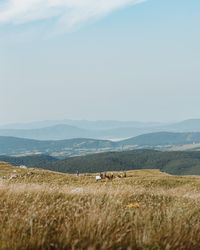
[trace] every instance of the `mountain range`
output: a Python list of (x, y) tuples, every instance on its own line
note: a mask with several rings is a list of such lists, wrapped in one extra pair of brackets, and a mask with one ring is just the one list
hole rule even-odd
[(199, 144), (200, 142), (200, 132), (187, 132), (183, 133), (167, 132), (156, 132), (158, 133), (153, 133), (145, 134), (131, 138), (118, 142), (118, 144), (127, 146), (128, 145), (147, 146), (157, 146), (176, 145), (182, 145), (195, 144)]
[(0, 136), (0, 155), (26, 155), (41, 154), (45, 154), (60, 158), (64, 158), (69, 157), (89, 154), (96, 153), (112, 151), (119, 151), (135, 149), (144, 148), (150, 148), (162, 150), (173, 148), (173, 146), (188, 145), (192, 145), (195, 150), (200, 150), (200, 132), (188, 133), (161, 132), (157, 132), (138, 136), (124, 140), (118, 141), (103, 140), (83, 138), (79, 138), (64, 140), (52, 140), (44, 141), (21, 138), (12, 137)]
[(114, 142), (106, 140), (102, 140), (88, 139), (80, 138), (64, 140), (48, 141), (41, 141), (21, 138), (9, 137), (0, 136), (0, 155), (25, 155), (46, 154), (51, 155), (59, 157), (66, 157), (78, 155), (84, 155), (90, 153), (95, 153), (103, 151), (108, 151), (112, 150), (117, 146)]
[(134, 127), (138, 128), (147, 127), (152, 127), (157, 126), (162, 124), (163, 123), (153, 122), (149, 122), (129, 121), (125, 121), (105, 120), (99, 120), (95, 121), (85, 120), (74, 120), (67, 119), (63, 120), (54, 120), (40, 121), (25, 123), (18, 123), (12, 124), (0, 125), (0, 129), (37, 129), (41, 128), (50, 127), (63, 124), (63, 125), (67, 125), (77, 127), (88, 130), (92, 129), (93, 130), (104, 130), (125, 127)]
[(139, 135), (158, 132), (185, 132), (200, 132), (200, 119), (190, 119), (177, 123), (167, 124), (163, 124), (154, 122), (148, 123), (136, 122), (126, 121), (128, 122), (116, 121), (85, 121), (87, 120), (79, 121), (68, 120), (60, 121), (54, 121), (38, 122), (26, 124), (17, 124), (5, 125), (0, 127), (0, 136), (8, 136), (24, 138), (39, 140), (61, 140), (77, 138), (87, 138), (100, 139), (121, 140), (127, 138), (134, 137)]

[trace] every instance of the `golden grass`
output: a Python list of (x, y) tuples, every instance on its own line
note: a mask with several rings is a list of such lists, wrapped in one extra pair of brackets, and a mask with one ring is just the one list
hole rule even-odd
[[(4, 250), (43, 249), (139, 249), (199, 249), (200, 243), (200, 177), (177, 177), (168, 175), (155, 170), (131, 171), (127, 173), (127, 178), (116, 178), (112, 181), (95, 182), (95, 175), (79, 176), (55, 173), (41, 170), (17, 170), (10, 166), (0, 165), (0, 176), (6, 176), (0, 179), (0, 249)], [(14, 179), (9, 179), (13, 172), (19, 171), (19, 176)]]

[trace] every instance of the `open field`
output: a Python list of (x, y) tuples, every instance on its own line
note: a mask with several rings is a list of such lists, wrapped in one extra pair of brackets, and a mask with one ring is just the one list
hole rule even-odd
[[(143, 170), (129, 171), (126, 178), (115, 178), (111, 181), (95, 182), (95, 174), (77, 176), (35, 169), (18, 169), (2, 163), (0, 169), (0, 249), (4, 250), (21, 249), (116, 249), (199, 249), (200, 243), (200, 177), (193, 176), (175, 177), (156, 170)], [(114, 175), (118, 175), (117, 171)]]

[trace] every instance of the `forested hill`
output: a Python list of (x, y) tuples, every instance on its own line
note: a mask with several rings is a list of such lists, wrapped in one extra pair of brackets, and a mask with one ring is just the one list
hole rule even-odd
[(48, 166), (50, 166), (50, 164), (54, 162), (59, 161), (59, 160), (53, 157), (46, 155), (39, 155), (23, 156), (19, 157), (7, 156), (2, 155), (1, 157), (0, 155), (0, 162), (6, 162), (11, 164), (17, 166), (23, 165), (29, 167), (33, 167), (38, 168), (36, 167), (48, 169)]
[(79, 157), (70, 158), (65, 160), (59, 161), (52, 163), (49, 167), (53, 170), (64, 172), (72, 172), (76, 171), (83, 172), (92, 172), (115, 171), (127, 170), (142, 169), (160, 169), (160, 170), (168, 173), (180, 175), (191, 174), (200, 174), (200, 152), (165, 152), (150, 150), (132, 150), (134, 151), (112, 152), (104, 153)]
[(93, 172), (116, 171), (126, 170), (143, 169), (159, 169), (162, 171), (173, 174), (182, 175), (200, 175), (200, 152), (163, 152), (151, 150), (133, 150), (135, 151), (112, 152), (97, 154), (90, 155), (78, 157), (68, 158), (64, 160), (58, 160), (52, 157), (46, 156), (40, 156), (14, 157), (10, 157), (0, 156), (0, 161), (6, 161), (16, 165), (26, 165), (30, 167), (39, 167), (56, 171), (72, 173), (79, 171), (80, 173)]

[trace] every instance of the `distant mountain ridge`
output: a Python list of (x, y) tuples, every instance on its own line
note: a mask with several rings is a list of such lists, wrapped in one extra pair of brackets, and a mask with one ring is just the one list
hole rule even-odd
[(163, 131), (176, 132), (200, 132), (200, 119), (187, 119), (189, 120), (185, 120), (177, 123), (169, 124), (166, 126), (162, 126)]
[(200, 148), (200, 132), (188, 133), (179, 133), (163, 132), (154, 133), (146, 134), (120, 141), (100, 140), (96, 139), (84, 138), (79, 138), (64, 140), (55, 140), (43, 141), (28, 139), (12, 137), (0, 136), (0, 155), (21, 155), (42, 154), (46, 154), (57, 157), (62, 158), (80, 155), (84, 155), (94, 153), (106, 152), (111, 151), (120, 151), (141, 148), (150, 148), (159, 149), (166, 146), (187, 145), (194, 144), (195, 147)]
[(39, 140), (61, 140), (77, 138), (109, 139), (118, 139), (135, 137), (140, 135), (152, 133), (163, 132), (163, 131), (176, 133), (181, 132), (187, 133), (188, 132), (200, 132), (200, 119), (191, 119), (176, 123), (170, 124), (150, 123), (134, 122), (129, 121), (125, 122), (119, 121), (88, 121), (84, 120), (82, 121), (64, 120), (63, 123), (59, 123), (59, 121), (50, 121), (26, 124), (22, 124), (8, 125), (0, 128), (0, 136), (9, 136), (16, 137)]
[(167, 145), (182, 145), (187, 144), (200, 143), (200, 132), (183, 133), (167, 132), (159, 132), (155, 133), (145, 134), (135, 137), (119, 142), (119, 144), (124, 145), (132, 145), (145, 146), (145, 145), (149, 146), (153, 146), (162, 145), (160, 146)]
[(56, 126), (42, 128), (36, 129), (0, 129), (0, 136), (9, 136), (23, 138), (39, 140), (57, 140), (68, 139), (80, 137), (86, 138), (84, 137), (90, 137), (89, 131), (68, 125), (61, 124), (59, 125), (54, 125)]
[(93, 152), (97, 151), (101, 149), (110, 149), (110, 150), (114, 149), (116, 145), (114, 142), (105, 140), (86, 139), (82, 138), (71, 139), (67, 140), (51, 141), (41, 141), (21, 138), (9, 137), (0, 136), (0, 155), (15, 155), (22, 154), (26, 155), (35, 154), (49, 154), (49, 155), (57, 153), (60, 154), (63, 152), (68, 152), (69, 155), (73, 154), (77, 154), (77, 152), (81, 151), (81, 152), (85, 150), (85, 153), (89, 151), (89, 152)]
[(161, 125), (161, 123), (155, 122), (150, 122), (130, 121), (126, 121), (106, 120), (98, 120), (94, 121), (86, 120), (74, 120), (66, 119), (64, 120), (54, 120), (33, 122), (25, 123), (18, 123), (14, 124), (0, 125), (0, 129), (38, 129), (48, 127), (50, 127), (62, 124), (80, 128), (82, 129), (91, 130), (89, 129), (96, 130), (106, 130), (125, 127), (141, 127), (139, 128), (148, 127), (152, 127), (156, 126)]
[(142, 134), (149, 131), (153, 131), (153, 129), (129, 127), (120, 127), (109, 129), (101, 129), (103, 130), (91, 129), (89, 130), (69, 125), (63, 124), (53, 126), (35, 129), (0, 129), (0, 136), (9, 136), (29, 139), (42, 140), (61, 140), (77, 138), (83, 138), (106, 139), (118, 139), (131, 137)]

